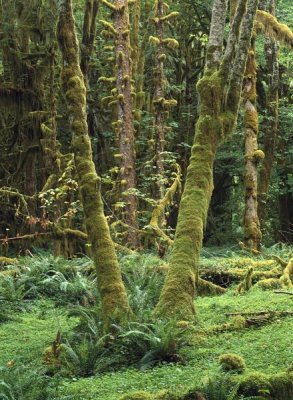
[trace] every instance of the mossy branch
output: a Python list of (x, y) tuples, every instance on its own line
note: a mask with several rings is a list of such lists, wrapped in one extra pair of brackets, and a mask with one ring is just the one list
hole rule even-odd
[(108, 8), (114, 11), (118, 10), (117, 9), (117, 7), (113, 4), (111, 3), (106, 0), (100, 0), (102, 4), (106, 6)]
[(113, 24), (108, 22), (109, 21), (102, 20), (98, 21), (108, 30), (115, 35), (119, 34), (118, 33), (116, 29), (114, 28)]
[(169, 14), (159, 18), (160, 21), (163, 22), (167, 21), (173, 18), (175, 18), (179, 16), (179, 12), (173, 12), (169, 13)]
[(166, 45), (168, 48), (173, 49), (177, 49), (179, 47), (179, 43), (176, 39), (172, 38), (165, 38), (167, 39), (163, 39), (162, 43)]
[(277, 19), (271, 14), (265, 11), (258, 10), (256, 16), (256, 21), (255, 28), (257, 32), (260, 32), (277, 40), (293, 50), (293, 33), (289, 27), (285, 24), (279, 23)]
[(171, 246), (173, 242), (158, 225), (160, 217), (163, 213), (167, 205), (171, 203), (174, 195), (178, 189), (181, 185), (180, 176), (181, 178), (181, 171), (180, 166), (176, 163), (176, 168), (177, 170), (175, 178), (172, 184), (165, 194), (163, 198), (159, 200), (152, 213), (151, 220), (149, 225), (154, 232), (165, 241)]

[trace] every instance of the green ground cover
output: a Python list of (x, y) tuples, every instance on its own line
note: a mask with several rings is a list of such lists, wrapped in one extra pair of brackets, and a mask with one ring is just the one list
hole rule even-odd
[[(70, 376), (64, 377), (45, 377), (59, 383), (44, 397), (28, 393), (22, 396), (0, 397), (4, 399), (70, 399), (99, 400), (117, 400), (126, 393), (141, 390), (153, 393), (166, 389), (175, 394), (185, 392), (190, 388), (201, 387), (209, 380), (220, 373), (219, 356), (224, 353), (234, 353), (244, 358), (247, 368), (245, 373), (256, 371), (268, 374), (283, 372), (292, 367), (293, 353), (293, 316), (280, 316), (262, 326), (228, 330), (215, 329), (233, 321), (233, 317), (225, 316), (225, 313), (240, 312), (253, 312), (265, 310), (278, 311), (293, 311), (292, 297), (276, 293), (272, 290), (263, 291), (255, 285), (244, 295), (235, 295), (235, 286), (231, 286), (222, 296), (202, 297), (196, 298), (197, 320), (196, 325), (187, 327), (188, 342), (179, 350), (183, 360), (178, 363), (164, 363), (145, 370), (139, 370), (138, 368), (121, 366), (114, 371), (99, 373), (95, 376), (85, 377)], [(2, 376), (0, 373), (0, 396), (1, 394), (1, 384), (8, 375), (17, 372), (19, 376), (23, 370), (43, 368), (43, 351), (54, 341), (58, 329), (65, 338), (77, 323), (78, 318), (67, 318), (68, 310), (72, 305), (63, 304), (56, 306), (55, 298), (43, 297), (30, 300), (23, 300), (23, 310), (11, 310), (10, 320), (0, 323), (0, 361)], [(144, 255), (140, 259), (140, 264), (149, 270), (150, 268), (148, 257)], [(133, 262), (126, 258), (123, 263), (128, 269)], [(156, 262), (156, 258), (152, 256), (152, 263)], [(135, 262), (139, 259), (134, 257)]]

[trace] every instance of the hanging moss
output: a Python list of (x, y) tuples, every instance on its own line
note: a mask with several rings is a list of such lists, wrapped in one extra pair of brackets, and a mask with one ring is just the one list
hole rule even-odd
[(177, 49), (179, 47), (179, 43), (176, 39), (172, 38), (167, 38), (162, 40), (163, 44), (164, 44), (168, 47), (172, 49)]
[(267, 35), (272, 37), (288, 46), (288, 47), (293, 48), (293, 33), (287, 25), (279, 23), (274, 16), (267, 12), (262, 10), (258, 10), (256, 16), (257, 23), (256, 27), (260, 32), (264, 32)]
[(114, 28), (113, 24), (110, 23), (110, 22), (103, 20), (98, 21), (108, 30), (114, 35), (117, 35), (118, 33), (116, 29)]
[(160, 39), (156, 37), (152, 36), (150, 36), (149, 39), (150, 44), (154, 45), (155, 46), (159, 45), (160, 43)]

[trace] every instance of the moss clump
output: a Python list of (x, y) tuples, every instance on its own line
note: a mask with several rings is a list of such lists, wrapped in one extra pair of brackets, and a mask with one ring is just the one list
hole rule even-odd
[(144, 391), (137, 391), (132, 393), (126, 394), (119, 399), (121, 400), (153, 400), (153, 396), (150, 394)]
[(253, 157), (257, 160), (263, 160), (265, 157), (265, 153), (261, 150), (259, 149), (255, 151), (253, 155)]
[(177, 396), (171, 393), (167, 390), (162, 390), (158, 392), (157, 392), (155, 396), (154, 395), (154, 400), (179, 400)]
[(272, 387), (272, 397), (275, 399), (282, 400), (293, 399), (293, 372), (288, 372), (290, 373), (282, 373), (270, 376), (270, 383)]
[(0, 264), (9, 265), (17, 264), (18, 262), (18, 260), (14, 258), (10, 258), (2, 256), (0, 258)]
[(264, 290), (277, 289), (281, 288), (282, 286), (282, 285), (279, 279), (275, 278), (267, 278), (269, 279), (264, 279), (258, 282), (257, 285), (259, 287)]
[(154, 36), (150, 36), (149, 39), (149, 43), (154, 46), (156, 46), (160, 44), (160, 40), (159, 38)]
[(231, 353), (226, 353), (228, 354), (222, 354), (219, 358), (219, 362), (222, 370), (228, 372), (233, 372), (242, 373), (246, 367), (245, 362), (243, 358), (235, 354)]
[(271, 385), (268, 377), (264, 374), (258, 372), (254, 372), (244, 377), (241, 381), (238, 388), (237, 395), (252, 396), (257, 396), (264, 393), (265, 392), (271, 393), (272, 389), (272, 385)]
[(242, 329), (246, 327), (246, 319), (242, 316), (240, 315), (238, 315), (234, 317), (233, 321), (233, 325), (235, 329)]

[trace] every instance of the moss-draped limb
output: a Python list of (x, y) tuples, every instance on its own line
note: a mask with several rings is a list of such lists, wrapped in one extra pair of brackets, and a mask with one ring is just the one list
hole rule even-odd
[(57, 35), (60, 48), (63, 56), (62, 85), (66, 100), (71, 128), (73, 134), (72, 145), (84, 213), (85, 224), (96, 268), (98, 288), (101, 296), (102, 308), (105, 324), (108, 324), (111, 318), (123, 319), (128, 317), (130, 311), (127, 296), (121, 275), (113, 242), (111, 238), (107, 221), (104, 214), (102, 197), (101, 196), (100, 179), (97, 175), (92, 157), (92, 151), (86, 119), (86, 90), (82, 73), (79, 66), (79, 47), (74, 24), (71, 0), (59, 0), (59, 17)]
[(289, 27), (285, 24), (279, 23), (275, 16), (268, 12), (262, 10), (258, 10), (256, 16), (256, 21), (255, 28), (257, 32), (262, 33), (284, 44), (293, 50), (293, 33)]
[(161, 238), (169, 244), (167, 245), (172, 245), (173, 241), (165, 233), (159, 226), (160, 218), (164, 212), (165, 208), (171, 203), (174, 196), (176, 192), (181, 185), (180, 176), (181, 178), (181, 171), (180, 166), (176, 163), (177, 170), (175, 178), (172, 184), (165, 194), (163, 198), (157, 202), (156, 206), (154, 207), (149, 225), (157, 236)]

